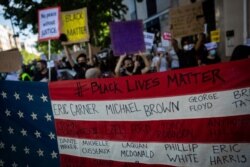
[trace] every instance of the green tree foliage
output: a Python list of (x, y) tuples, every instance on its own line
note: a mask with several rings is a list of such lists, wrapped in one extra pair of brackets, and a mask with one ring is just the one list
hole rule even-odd
[[(35, 0), (0, 0), (0, 5), (3, 5), (5, 13), (4, 15), (6, 19), (12, 19), (14, 24), (20, 28), (21, 30), (26, 28), (31, 24), (33, 33), (38, 33), (38, 19), (37, 12), (39, 9), (43, 9), (49, 7), (60, 6), (62, 11), (68, 11), (77, 9), (87, 7), (88, 13), (88, 21), (90, 33), (90, 41), (93, 45), (105, 47), (110, 43), (109, 34), (109, 30), (108, 26), (111, 21), (115, 19), (119, 19), (123, 20), (126, 13), (128, 9), (122, 2), (124, 0), (62, 0), (39, 0), (43, 2), (39, 3)], [(60, 43), (57, 41), (53, 41), (52, 44), (56, 48), (51, 51), (56, 52), (61, 49), (57, 43)], [(38, 48), (43, 48), (47, 46), (47, 42), (42, 42), (44, 43), (39, 44)]]
[(36, 54), (29, 53), (25, 50), (22, 50), (21, 52), (23, 59), (23, 64), (27, 64), (26, 65), (30, 63), (31, 61), (32, 63), (32, 60), (36, 59), (40, 56), (34, 55)]

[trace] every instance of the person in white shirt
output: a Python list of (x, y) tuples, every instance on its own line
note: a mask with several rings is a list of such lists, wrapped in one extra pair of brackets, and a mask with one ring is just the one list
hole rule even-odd
[(168, 58), (166, 54), (165, 53), (165, 49), (161, 47), (158, 47), (157, 50), (156, 54), (152, 60), (151, 68), (155, 69), (155, 71), (160, 72), (167, 71), (169, 68)]

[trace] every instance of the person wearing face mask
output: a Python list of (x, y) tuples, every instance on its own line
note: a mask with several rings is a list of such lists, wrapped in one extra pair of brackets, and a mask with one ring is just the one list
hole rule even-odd
[(76, 73), (74, 79), (85, 79), (85, 74), (88, 69), (94, 67), (94, 63), (91, 51), (91, 46), (89, 42), (88, 44), (89, 57), (89, 61), (88, 61), (87, 55), (83, 53), (79, 54), (76, 59), (76, 63), (74, 63), (72, 56), (69, 52), (68, 48), (66, 45), (62, 45), (64, 46), (65, 53), (69, 62), (71, 66), (74, 70)]
[(196, 55), (197, 61), (199, 66), (204, 65), (214, 64), (220, 62), (221, 60), (217, 53), (216, 48), (207, 48), (206, 45), (210, 43), (205, 44), (206, 40), (206, 35), (203, 33), (199, 33), (197, 37), (198, 39), (195, 46)]
[(140, 52), (139, 53), (135, 58), (133, 62), (133, 59), (129, 57), (128, 58), (126, 54), (120, 56), (120, 57), (116, 65), (115, 70), (115, 75), (116, 77), (123, 76), (130, 76), (134, 75), (143, 74), (147, 73), (150, 69), (150, 65), (148, 60), (145, 55)]
[[(34, 81), (46, 82), (49, 81), (49, 71), (47, 67), (47, 63), (46, 60), (39, 60), (38, 62), (37, 60), (36, 67), (36, 71), (34, 75), (33, 80)], [(52, 67), (51, 72), (51, 81), (56, 81), (57, 79), (57, 73), (54, 67), (53, 69)]]
[[(176, 49), (174, 50), (178, 50), (177, 54), (179, 59), (179, 64), (180, 68), (185, 68), (198, 66), (197, 60), (196, 57), (194, 45), (191, 40), (190, 38), (182, 38), (181, 42), (182, 46), (183, 49)], [(178, 45), (178, 44), (179, 43), (175, 44)], [(177, 42), (176, 40), (175, 42)], [(177, 46), (175, 47), (177, 48)]]

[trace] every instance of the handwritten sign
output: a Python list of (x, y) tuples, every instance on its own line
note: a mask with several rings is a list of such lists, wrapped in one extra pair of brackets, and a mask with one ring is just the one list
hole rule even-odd
[(39, 33), (38, 38), (40, 41), (52, 39), (56, 39), (59, 38), (60, 34), (60, 27), (59, 29), (60, 24), (59, 19), (60, 11), (60, 7), (53, 7), (55, 8), (51, 8), (43, 9), (38, 11), (38, 18), (39, 24), (38, 22)]
[(181, 37), (183, 37), (191, 35), (195, 35), (195, 34), (204, 32), (204, 18), (203, 14), (202, 3), (198, 2), (197, 3), (189, 5), (171, 9), (170, 11), (171, 29), (171, 33), (174, 38)]
[(230, 166), (250, 166), (250, 160), (250, 120), (250, 77), (248, 73), (250, 60), (239, 61), (167, 72), (112, 79), (102, 79), (58, 82), (49, 84), (52, 101), (52, 106), (58, 138), (59, 151), (61, 155), (61, 162), (66, 165), (78, 166), (82, 164), (89, 166), (97, 165), (102, 167), (131, 166), (154, 166), (159, 165), (205, 167)]
[(17, 71), (21, 69), (22, 61), (22, 56), (18, 50), (19, 49), (14, 49), (12, 50), (4, 51), (0, 52), (0, 72), (12, 72)]
[(138, 53), (139, 51), (144, 52), (145, 50), (145, 45), (143, 31), (143, 25), (141, 20), (135, 20), (137, 21), (132, 21), (114, 22), (110, 23), (111, 37), (112, 49), (113, 47), (114, 54), (118, 56), (124, 54), (124, 53), (131, 54)]
[(145, 45), (147, 47), (145, 48), (149, 50), (152, 49), (154, 40), (154, 34), (153, 33), (143, 32)]
[(89, 39), (88, 21), (87, 16), (87, 8), (81, 8), (83, 9), (73, 10), (75, 11), (62, 12), (61, 16), (62, 28), (62, 33), (66, 34), (66, 35), (68, 39), (68, 43), (75, 43), (88, 41)]

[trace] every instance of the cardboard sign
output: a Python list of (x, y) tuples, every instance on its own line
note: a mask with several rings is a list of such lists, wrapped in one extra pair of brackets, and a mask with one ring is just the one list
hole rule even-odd
[(54, 8), (49, 8), (41, 10), (38, 11), (38, 22), (39, 33), (38, 37), (39, 41), (42, 41), (51, 39), (55, 39), (59, 38), (60, 34), (60, 23), (59, 19), (60, 11), (60, 7), (56, 7)]
[(4, 51), (0, 52), (0, 72), (13, 72), (18, 70), (21, 69), (22, 61), (22, 56), (18, 50), (19, 49), (14, 49), (12, 50)]
[(68, 42), (65, 43), (74, 43), (85, 42), (89, 40), (88, 20), (87, 17), (87, 8), (81, 8), (83, 9), (73, 10), (75, 11), (62, 12), (61, 17), (62, 27), (61, 32), (65, 34), (67, 36)]
[(114, 55), (121, 55), (125, 53), (127, 54), (131, 54), (138, 53), (138, 51), (144, 52), (145, 50), (145, 45), (143, 33), (143, 25), (141, 20), (134, 20), (136, 21), (132, 21), (114, 22), (110, 23), (111, 39), (112, 46), (114, 53)]
[(211, 42), (220, 42), (220, 30), (213, 30), (215, 31), (211, 31)]
[(155, 36), (153, 33), (143, 32), (144, 36), (144, 40), (146, 49), (150, 50), (151, 48), (152, 50), (154, 40), (154, 36)]
[(190, 36), (188, 35), (193, 35), (204, 32), (204, 18), (203, 14), (202, 3), (196, 3), (194, 4), (185, 6), (171, 9), (170, 11), (171, 29), (171, 33), (174, 38), (181, 37)]

